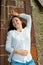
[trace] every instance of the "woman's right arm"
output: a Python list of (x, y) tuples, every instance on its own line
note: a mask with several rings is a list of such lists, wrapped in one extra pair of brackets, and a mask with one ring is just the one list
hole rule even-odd
[(5, 47), (6, 51), (8, 51), (10, 53), (17, 53), (17, 50), (13, 50), (15, 49), (11, 47), (12, 39), (11, 31), (10, 30), (7, 34), (6, 44)]
[(7, 34), (6, 44), (5, 47), (6, 51), (9, 51), (7, 52), (12, 53), (14, 50), (15, 49), (11, 47), (12, 39), (11, 32), (10, 30)]

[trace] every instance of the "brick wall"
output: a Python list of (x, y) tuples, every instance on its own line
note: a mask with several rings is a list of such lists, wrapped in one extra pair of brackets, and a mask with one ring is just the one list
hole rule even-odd
[(9, 53), (5, 51), (5, 46), (6, 36), (8, 28), (9, 20), (10, 16), (9, 15), (10, 10), (14, 9), (14, 7), (16, 11), (20, 12), (24, 12), (25, 11), (24, 8), (24, 1), (22, 1), (18, 0), (20, 1), (16, 0), (11, 1), (13, 0), (2, 0), (1, 3), (1, 37), (0, 50), (0, 61), (1, 59), (0, 65), (7, 65), (5, 64), (9, 65), (8, 60), (7, 62), (7, 58), (9, 54)]

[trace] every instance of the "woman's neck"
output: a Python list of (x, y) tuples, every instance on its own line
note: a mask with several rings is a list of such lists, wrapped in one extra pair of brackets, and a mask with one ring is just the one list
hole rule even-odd
[(22, 26), (17, 29), (19, 32), (22, 32)]

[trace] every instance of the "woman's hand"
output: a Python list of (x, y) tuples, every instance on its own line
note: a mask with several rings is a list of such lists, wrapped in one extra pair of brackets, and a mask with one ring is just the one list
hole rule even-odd
[(19, 15), (16, 11), (12, 10), (11, 9), (10, 15), (14, 15), (18, 16)]
[(19, 54), (23, 56), (27, 56), (28, 52), (27, 50), (21, 50), (23, 49), (19, 50), (14, 50), (14, 54)]
[(22, 50), (22, 49), (18, 51), (20, 55), (27, 56), (28, 52), (27, 50)]

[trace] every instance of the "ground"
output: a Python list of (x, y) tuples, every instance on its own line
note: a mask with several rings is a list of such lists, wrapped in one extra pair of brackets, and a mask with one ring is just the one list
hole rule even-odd
[(35, 30), (35, 32), (36, 44), (38, 56), (38, 65), (43, 65), (43, 12), (41, 12), (35, 2), (33, 0), (33, 4), (34, 4), (32, 8), (33, 21)]

